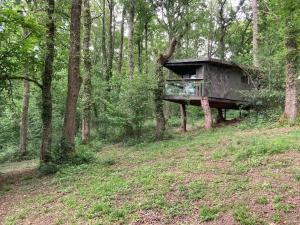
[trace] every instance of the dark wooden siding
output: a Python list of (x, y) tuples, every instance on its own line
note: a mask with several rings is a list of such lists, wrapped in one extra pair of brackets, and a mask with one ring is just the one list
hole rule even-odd
[(206, 64), (204, 70), (204, 82), (205, 88), (204, 94), (209, 97), (216, 98), (228, 99), (233, 100), (245, 100), (245, 98), (241, 92), (241, 91), (246, 90), (250, 90), (251, 88), (247, 81), (247, 78), (243, 77), (243, 71), (237, 68), (220, 66), (216, 65)]

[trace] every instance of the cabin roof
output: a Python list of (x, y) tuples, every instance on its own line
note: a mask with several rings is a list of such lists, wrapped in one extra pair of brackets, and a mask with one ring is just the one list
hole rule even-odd
[(195, 71), (199, 66), (204, 64), (217, 65), (221, 67), (229, 67), (241, 70), (245, 72), (247, 74), (260, 79), (263, 78), (263, 71), (256, 67), (252, 66), (243, 65), (228, 61), (221, 60), (212, 58), (211, 59), (202, 57), (203, 58), (182, 59), (180, 59), (170, 60), (165, 63), (164, 66), (179, 75), (183, 75), (188, 74), (196, 72)]
[(170, 60), (165, 63), (164, 66), (165, 67), (180, 75), (187, 74), (192, 71), (193, 71), (201, 65), (206, 64), (210, 64), (217, 65), (225, 67), (230, 67), (242, 69), (241, 68), (239, 65), (232, 62), (224, 61), (216, 59), (201, 58), (198, 58), (194, 59), (182, 59)]

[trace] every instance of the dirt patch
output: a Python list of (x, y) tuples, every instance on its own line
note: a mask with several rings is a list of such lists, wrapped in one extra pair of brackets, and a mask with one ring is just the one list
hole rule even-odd
[(161, 212), (160, 211), (150, 210), (143, 210), (138, 213), (139, 215), (139, 219), (135, 222), (129, 223), (132, 225), (156, 225), (165, 224), (163, 220), (163, 216)]

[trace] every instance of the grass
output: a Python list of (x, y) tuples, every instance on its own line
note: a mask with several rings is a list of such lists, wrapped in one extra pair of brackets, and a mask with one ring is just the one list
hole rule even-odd
[(16, 170), (16, 169), (20, 171), (30, 169), (34, 169), (38, 167), (38, 160), (30, 160), (26, 161), (16, 162), (10, 163), (6, 163), (0, 164), (0, 172), (2, 173), (6, 173), (15, 172)]
[(200, 210), (200, 217), (201, 221), (208, 221), (216, 219), (220, 210), (218, 208), (214, 207), (203, 206)]
[(268, 204), (268, 200), (266, 196), (262, 196), (260, 197), (259, 197), (256, 199), (256, 203), (263, 205), (267, 205)]
[[(208, 132), (201, 129), (191, 131), (186, 134), (173, 133), (171, 139), (164, 141), (138, 144), (133, 146), (104, 146), (97, 152), (97, 158), (93, 163), (80, 165), (69, 166), (62, 168), (53, 176), (23, 179), (19, 185), (8, 184), (2, 192), (3, 197), (8, 196), (10, 202), (2, 222), (6, 224), (21, 224), (25, 221), (34, 223), (65, 224), (78, 224), (82, 223), (97, 224), (128, 224), (137, 222), (141, 223), (168, 224), (189, 224), (189, 220), (199, 224), (204, 221), (212, 221), (216, 224), (221, 224), (227, 216), (229, 221), (245, 225), (279, 223), (284, 220), (291, 224), (297, 224), (299, 203), (290, 201), (299, 195), (299, 165), (297, 160), (300, 156), (300, 127), (279, 127), (273, 124), (271, 128), (248, 129), (243, 126), (234, 126), (222, 127)], [(28, 162), (27, 166), (20, 164), (6, 164), (0, 166), (1, 170), (10, 171), (16, 167), (27, 168), (32, 162)], [(274, 208), (268, 212), (268, 207)], [(268, 213), (262, 214), (263, 209)]]
[(233, 213), (235, 220), (241, 224), (242, 225), (253, 225), (264, 224), (264, 223), (258, 216), (253, 213), (249, 212), (251, 211), (244, 205), (243, 204), (236, 206)]

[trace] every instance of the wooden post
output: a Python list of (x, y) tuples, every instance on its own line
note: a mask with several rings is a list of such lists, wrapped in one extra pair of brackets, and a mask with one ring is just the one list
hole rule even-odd
[(186, 126), (187, 119), (186, 116), (186, 108), (185, 104), (180, 104), (180, 111), (181, 123), (180, 128), (181, 132), (185, 132), (187, 131)]
[(209, 104), (208, 97), (201, 97), (201, 105), (204, 112), (205, 118), (205, 129), (211, 129), (212, 127), (212, 119), (211, 110)]
[(220, 123), (225, 121), (225, 119), (223, 115), (223, 109), (222, 108), (218, 108), (218, 112), (216, 120), (217, 123)]

